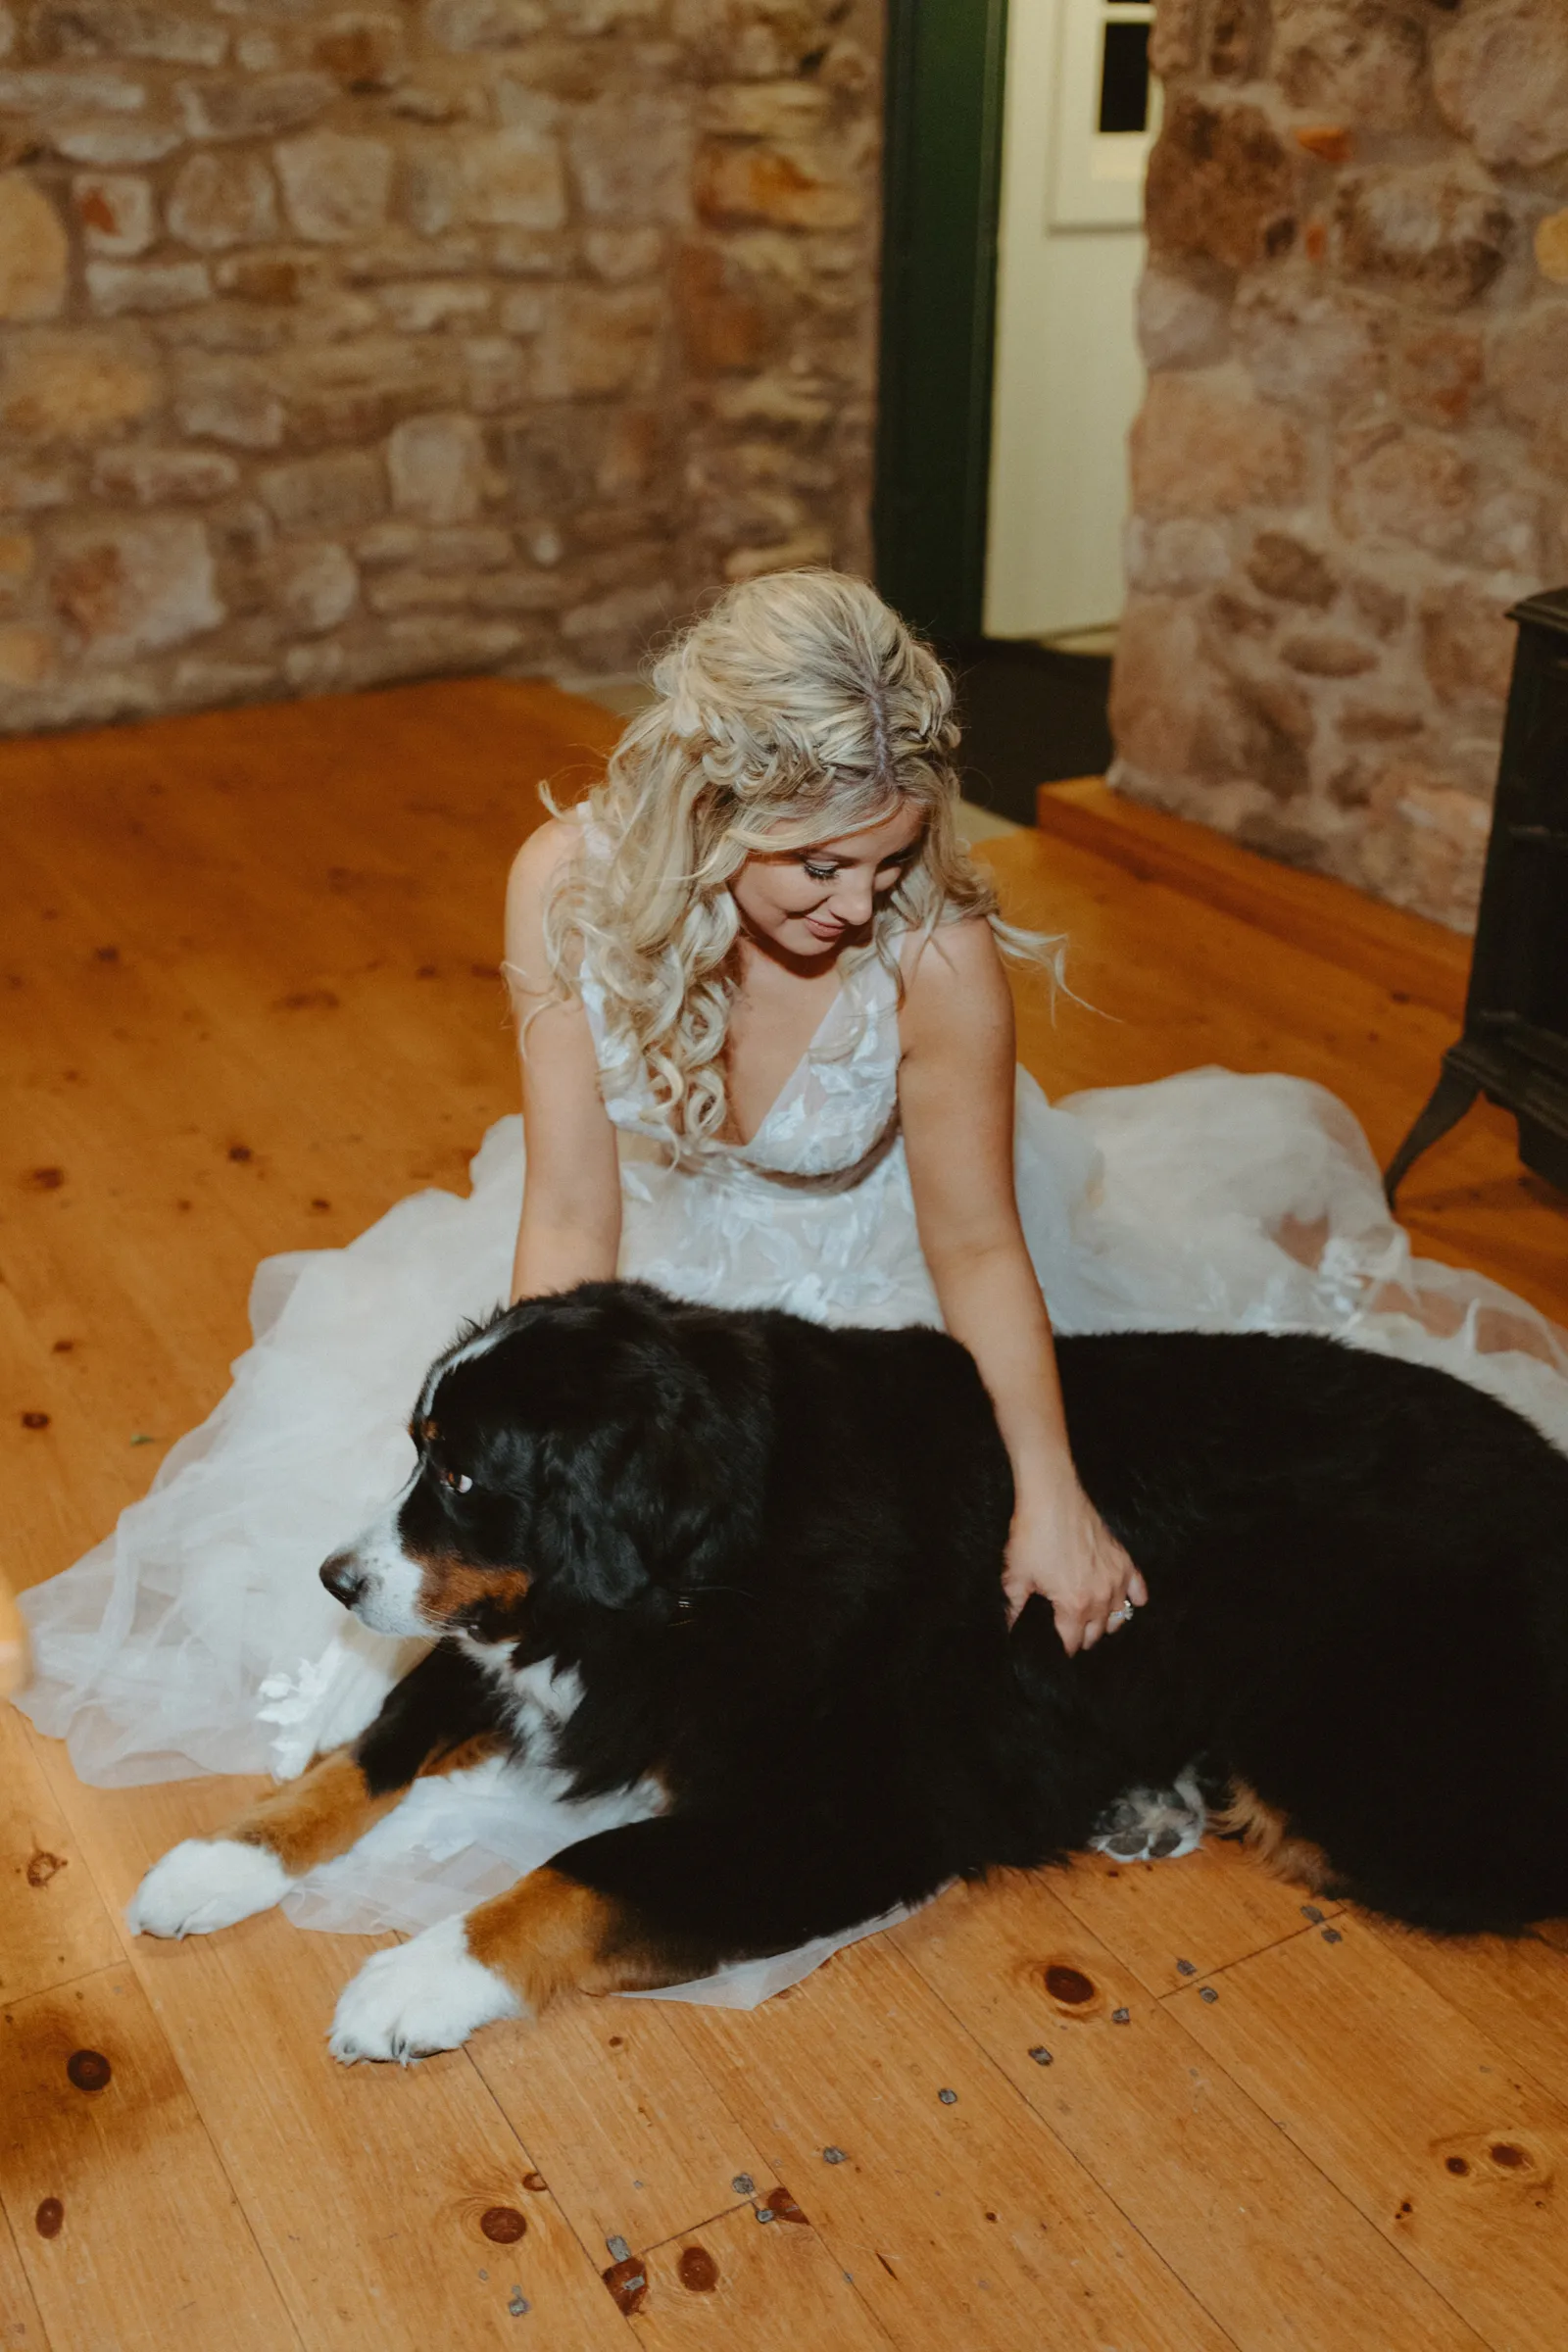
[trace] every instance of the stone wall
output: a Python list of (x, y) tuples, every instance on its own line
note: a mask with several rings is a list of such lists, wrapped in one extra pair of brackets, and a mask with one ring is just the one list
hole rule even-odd
[(865, 565), (875, 293), (878, 33), (874, 0), (10, 0), (0, 28), (0, 727), (27, 729), (459, 669), (615, 672), (710, 584), (793, 561)]
[(1147, 188), (1151, 258), (1140, 305), (1150, 388), (1132, 444), (1131, 593), (1114, 675), (1115, 782), (1284, 857), (1329, 870), (1460, 929), (1473, 922), (1514, 633), (1503, 612), (1520, 595), (1568, 578), (1568, 0), (1160, 0), (1154, 47), (1167, 106)]

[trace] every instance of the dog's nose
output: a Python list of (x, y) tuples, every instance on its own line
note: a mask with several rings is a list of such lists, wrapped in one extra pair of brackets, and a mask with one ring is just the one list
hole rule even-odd
[(365, 1591), (368, 1580), (353, 1550), (333, 1554), (319, 1569), (320, 1580), (327, 1591), (347, 1608), (353, 1608)]

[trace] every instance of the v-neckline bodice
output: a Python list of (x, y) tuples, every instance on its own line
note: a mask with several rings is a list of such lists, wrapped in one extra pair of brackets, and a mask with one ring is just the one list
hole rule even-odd
[(776, 1113), (780, 1111), (809, 1069), (826, 1032), (846, 999), (847, 982), (841, 977), (805, 1048), (787, 1073), (750, 1137), (743, 1142), (725, 1139), (726, 1148), (742, 1154), (749, 1153), (765, 1134)]

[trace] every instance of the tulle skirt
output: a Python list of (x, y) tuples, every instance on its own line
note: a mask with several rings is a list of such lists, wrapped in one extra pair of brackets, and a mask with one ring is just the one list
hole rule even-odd
[[(169, 1452), (146, 1498), (125, 1511), (110, 1538), (64, 1574), (24, 1594), (36, 1678), (18, 1701), (43, 1732), (66, 1738), (81, 1778), (113, 1787), (207, 1772), (297, 1774), (316, 1751), (355, 1734), (418, 1651), (362, 1629), (323, 1592), (316, 1571), (406, 1480), (413, 1458), (404, 1424), (427, 1365), (466, 1317), (484, 1316), (505, 1298), (522, 1191), (521, 1120), (508, 1118), (484, 1138), (466, 1199), (432, 1189), (404, 1200), (346, 1249), (276, 1255), (259, 1266), (250, 1301), (254, 1339), (216, 1412)], [(1417, 1258), (1384, 1205), (1377, 1169), (1355, 1120), (1332, 1096), (1304, 1081), (1203, 1069), (1147, 1086), (1085, 1093), (1054, 1108), (1020, 1072), (1015, 1155), (1017, 1195), (1030, 1249), (1057, 1329), (1307, 1330), (1445, 1368), (1505, 1399), (1568, 1450), (1568, 1335), (1494, 1283)], [(693, 1177), (633, 1160), (625, 1166), (622, 1268), (680, 1294), (731, 1304), (778, 1304), (827, 1321), (892, 1324), (940, 1320), (918, 1243), (903, 1148), (897, 1144), (847, 1190), (781, 1186), (751, 1170)], [(630, 1816), (621, 1799), (566, 1804), (550, 1775), (495, 1765), (423, 1782), (350, 1853), (304, 1879), (286, 1905), (301, 1926), (417, 1930), (497, 1890), (569, 1842)], [(803, 1975), (847, 1936), (773, 1961), (744, 1964), (674, 1995), (745, 2006)]]

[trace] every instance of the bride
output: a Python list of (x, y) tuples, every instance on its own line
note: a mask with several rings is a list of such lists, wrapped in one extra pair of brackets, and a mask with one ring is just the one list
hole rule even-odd
[[(952, 687), (940, 665), (864, 583), (824, 570), (767, 576), (733, 589), (659, 662), (656, 701), (627, 727), (600, 788), (525, 841), (508, 886), (506, 972), (517, 1017), (524, 1110), (486, 1137), (466, 1200), (434, 1191), (408, 1198), (347, 1249), (265, 1260), (252, 1296), (255, 1341), (214, 1415), (171, 1451), (150, 1493), (92, 1554), (25, 1596), (36, 1677), (20, 1701), (43, 1731), (67, 1737), (82, 1777), (115, 1785), (213, 1771), (294, 1771), (368, 1721), (408, 1657), (341, 1616), (315, 1570), (407, 1476), (405, 1421), (426, 1364), (467, 1315), (514, 1298), (621, 1271), (709, 1302), (774, 1305), (843, 1323), (941, 1322), (971, 1348), (996, 1404), (1018, 1497), (1004, 1580), (1011, 1607), (1043, 1594), (1069, 1652), (1113, 1635), (1149, 1597), (1138, 1570), (1078, 1486), (1055, 1379), (1051, 1328), (1305, 1328), (1447, 1367), (1503, 1396), (1568, 1446), (1568, 1338), (1494, 1284), (1412, 1258), (1350, 1113), (1306, 1082), (1207, 1070), (1051, 1105), (1014, 1061), (1005, 959), (1054, 963), (1054, 945), (1012, 929), (958, 840)], [(522, 1786), (488, 1766), (417, 1789), (354, 1851), (307, 1880), (288, 1906), (304, 1925), (418, 1928), (476, 1900), (615, 1814), (562, 1806), (543, 1774)], [(705, 1991), (740, 2002), (803, 1972), (820, 1952), (752, 1966)]]

